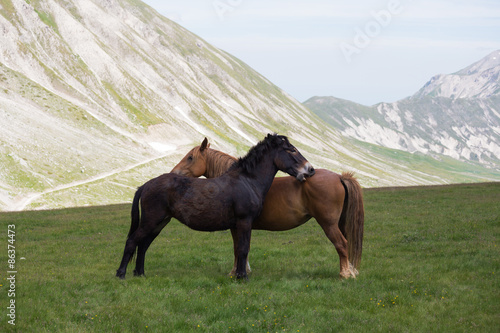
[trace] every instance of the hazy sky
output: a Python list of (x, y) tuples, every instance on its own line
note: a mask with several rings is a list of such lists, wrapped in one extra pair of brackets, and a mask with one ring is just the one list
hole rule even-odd
[(191, 0), (181, 1), (159, 0), (143, 0), (163, 15), (173, 20), (213, 45), (228, 52), (242, 60), (301, 102), (313, 96), (334, 96), (367, 105), (383, 102), (393, 102), (413, 94), (434, 75), (444, 73), (453, 73), (480, 59), (500, 47), (500, 0), (465, 0), (359, 0), (355, 1), (335, 0), (315, 0), (309, 1), (287, 0)]

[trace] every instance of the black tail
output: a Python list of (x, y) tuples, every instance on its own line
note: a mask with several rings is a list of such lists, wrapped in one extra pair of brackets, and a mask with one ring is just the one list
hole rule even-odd
[[(138, 229), (140, 222), (140, 214), (139, 203), (143, 189), (143, 185), (137, 189), (137, 190), (134, 196), (134, 197), (131, 210), (131, 224), (129, 232), (127, 238), (130, 238), (134, 232)], [(135, 250), (133, 256), (131, 256), (130, 261), (132, 261), (135, 256)]]

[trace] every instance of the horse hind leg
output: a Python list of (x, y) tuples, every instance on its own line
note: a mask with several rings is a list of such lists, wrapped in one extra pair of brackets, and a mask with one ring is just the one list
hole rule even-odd
[(138, 229), (133, 232), (127, 239), (121, 263), (119, 268), (117, 271), (116, 276), (124, 280), (128, 264), (132, 259), (137, 247), (139, 247), (136, 262), (136, 271), (144, 275), (144, 259), (146, 250), (157, 235), (170, 219), (171, 218), (165, 219), (167, 215), (166, 211), (162, 210), (157, 210), (157, 214), (153, 216), (148, 216), (146, 208), (144, 209)]
[(117, 271), (115, 275), (121, 279), (125, 279), (126, 271), (128, 263), (130, 262), (133, 257), (134, 254), (137, 246), (135, 240), (131, 237), (129, 237), (126, 242), (124, 252), (119, 269)]
[(359, 276), (359, 272), (351, 262), (349, 262), (349, 269), (353, 277), (357, 277), (358, 274)]
[(351, 277), (355, 278), (357, 274), (355, 268), (350, 263), (348, 259), (348, 252), (347, 241), (341, 232), (339, 228), (337, 223), (328, 223), (323, 220), (322, 221), (318, 220), (319, 225), (320, 224), (328, 238), (334, 246), (339, 256), (340, 266), (340, 278), (346, 278), (346, 279)]
[(138, 245), (137, 251), (136, 266), (134, 270), (134, 276), (140, 276), (144, 275), (144, 268), (145, 256), (146, 252), (151, 244), (154, 240), (160, 233), (163, 228), (168, 224), (171, 218), (169, 216), (159, 224), (157, 228), (152, 231), (147, 233), (148, 234), (144, 238)]

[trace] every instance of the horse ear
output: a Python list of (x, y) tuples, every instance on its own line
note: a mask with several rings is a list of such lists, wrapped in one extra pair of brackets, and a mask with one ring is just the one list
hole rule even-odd
[(210, 146), (210, 144), (208, 144), (208, 141), (206, 137), (205, 137), (200, 147), (200, 151), (202, 151)]

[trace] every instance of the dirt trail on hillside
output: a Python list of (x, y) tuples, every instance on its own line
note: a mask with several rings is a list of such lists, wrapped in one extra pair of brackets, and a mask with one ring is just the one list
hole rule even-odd
[(168, 153), (145, 160), (135, 164), (112, 170), (111, 171), (99, 174), (84, 180), (77, 181), (57, 186), (51, 189), (46, 190), (42, 192), (36, 193), (30, 193), (18, 199), (14, 199), (8, 210), (13, 211), (21, 211), (25, 209), (29, 204), (44, 195), (82, 185), (94, 182), (120, 173), (125, 172), (145, 164), (147, 164), (155, 160), (161, 159), (170, 155), (175, 151), (169, 151)]

